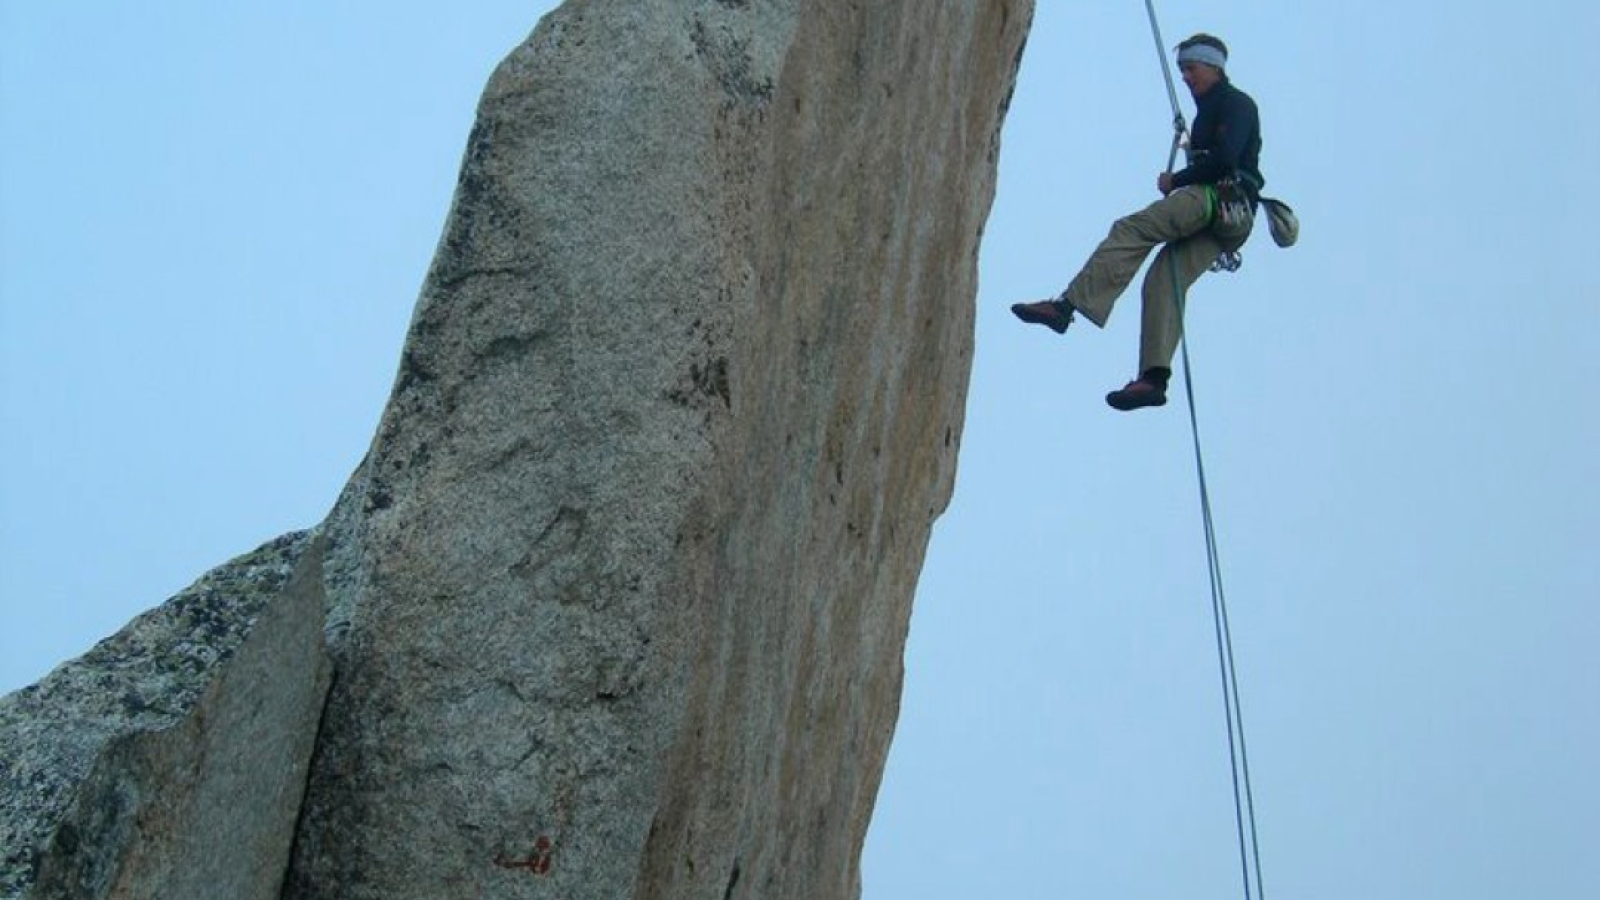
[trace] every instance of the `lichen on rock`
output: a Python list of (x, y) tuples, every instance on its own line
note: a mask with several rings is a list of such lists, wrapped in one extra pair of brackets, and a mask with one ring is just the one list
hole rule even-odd
[[(328, 670), (320, 649), (320, 553), (302, 567), (314, 537), (306, 531), (279, 538), (215, 570), (36, 684), (0, 698), (0, 759), (5, 760), (0, 800), (0, 897), (222, 896), (182, 890), (192, 874), (221, 864), (185, 858), (209, 840), (235, 839), (239, 845), (217, 845), (232, 870), (280, 880)], [(244, 760), (270, 767), (247, 771), (237, 770)], [(266, 895), (258, 889), (236, 897)], [(256, 870), (280, 868), (269, 877)], [(211, 885), (234, 883), (220, 876)]]

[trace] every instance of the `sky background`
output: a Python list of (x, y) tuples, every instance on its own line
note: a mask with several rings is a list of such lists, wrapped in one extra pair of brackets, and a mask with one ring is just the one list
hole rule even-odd
[[(1600, 137), (1594, 86), (1600, 10), (1585, 0), (1532, 0), (1493, 8), (1454, 0), (1158, 3), (1168, 44), (1204, 29), (1230, 42), (1232, 76), (1262, 107), (1268, 192), (1292, 202), (1302, 219), (1301, 245), (1285, 252), (1258, 234), (1239, 274), (1206, 276), (1190, 296), (1190, 343), (1248, 732), (1267, 897), (1594, 900), (1600, 876), (1600, 405), (1597, 401), (1600, 270), (1593, 247)], [(490, 71), (555, 3), (282, 2), (0, 3), (0, 692), (28, 684), (229, 558), (322, 518), (368, 445), (389, 389), (413, 304), (443, 223), (477, 98)], [(975, 361), (955, 500), (935, 531), (913, 618), (903, 712), (864, 860), (865, 898), (1240, 897), (1226, 742), (1188, 420), (1182, 406), (1118, 415), (1100, 398), (1135, 373), (1137, 289), (1102, 333), (1081, 323), (1062, 337), (1015, 322), (1006, 307), (1060, 291), (1115, 217), (1151, 201), (1169, 138), (1169, 110), (1142, 3), (1040, 2), (1003, 141), (998, 195), (983, 246)]]

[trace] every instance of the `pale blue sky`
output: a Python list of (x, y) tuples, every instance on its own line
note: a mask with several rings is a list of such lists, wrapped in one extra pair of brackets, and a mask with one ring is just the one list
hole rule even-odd
[[(1268, 187), (1301, 212), (1303, 243), (1289, 252), (1253, 240), (1242, 273), (1204, 278), (1192, 296), (1190, 334), (1250, 740), (1268, 897), (1589, 900), (1600, 883), (1600, 538), (1596, 334), (1600, 327), (1600, 277), (1591, 234), (1600, 146), (1592, 73), (1600, 12), (1581, 0), (1533, 0), (1493, 11), (1455, 2), (1252, 2), (1158, 3), (1169, 43), (1202, 28), (1230, 41), (1234, 79), (1262, 105)], [(448, 203), (476, 99), (490, 70), (553, 2), (283, 4), (234, 9), (194, 0), (149, 4), (0, 2), (0, 691), (26, 685), (233, 555), (322, 518), (370, 440)], [(1166, 150), (1169, 116), (1142, 4), (1041, 1), (1003, 143), (1000, 190), (983, 248), (976, 360), (955, 501), (935, 532), (913, 622), (903, 714), (864, 862), (866, 898), (1240, 897), (1226, 751), (1187, 419), (1181, 406), (1121, 416), (1100, 399), (1132, 374), (1138, 323), (1135, 291), (1104, 333), (1078, 326), (1061, 338), (1014, 322), (1005, 307), (1059, 291), (1114, 217), (1148, 201)]]

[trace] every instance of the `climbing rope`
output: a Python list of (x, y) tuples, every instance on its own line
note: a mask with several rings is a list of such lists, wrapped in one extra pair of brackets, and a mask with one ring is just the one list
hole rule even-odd
[(1165, 45), (1161, 35), (1153, 0), (1144, 0), (1151, 25), (1157, 53), (1161, 66), (1172, 114), (1172, 121), (1174, 133), (1167, 163), (1167, 172), (1173, 172), (1177, 155), (1187, 131), (1186, 120), (1182, 112), (1170, 66), (1166, 56)]
[[(1241, 705), (1214, 518), (1204, 463), (1196, 406), (1187, 330), (1182, 328), (1182, 360), (1206, 546), (1215, 635), (1223, 690), (1242, 879), (1246, 900), (1265, 900), (1261, 869), (1254, 800), (1250, 776)], [(1174, 171), (1177, 153), (1187, 129), (1179, 103), (1153, 0), (1144, 0), (1173, 114), (1174, 134), (1166, 171)], [(1181, 329), (1186, 306), (1177, 268), (1177, 253), (1168, 253), (1174, 301), (1178, 308)]]

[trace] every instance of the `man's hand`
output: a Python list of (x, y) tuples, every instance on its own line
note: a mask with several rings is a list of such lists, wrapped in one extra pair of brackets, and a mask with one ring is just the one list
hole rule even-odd
[(1164, 172), (1158, 175), (1157, 185), (1160, 192), (1164, 196), (1168, 194), (1174, 189), (1173, 180), (1173, 176), (1171, 172)]

